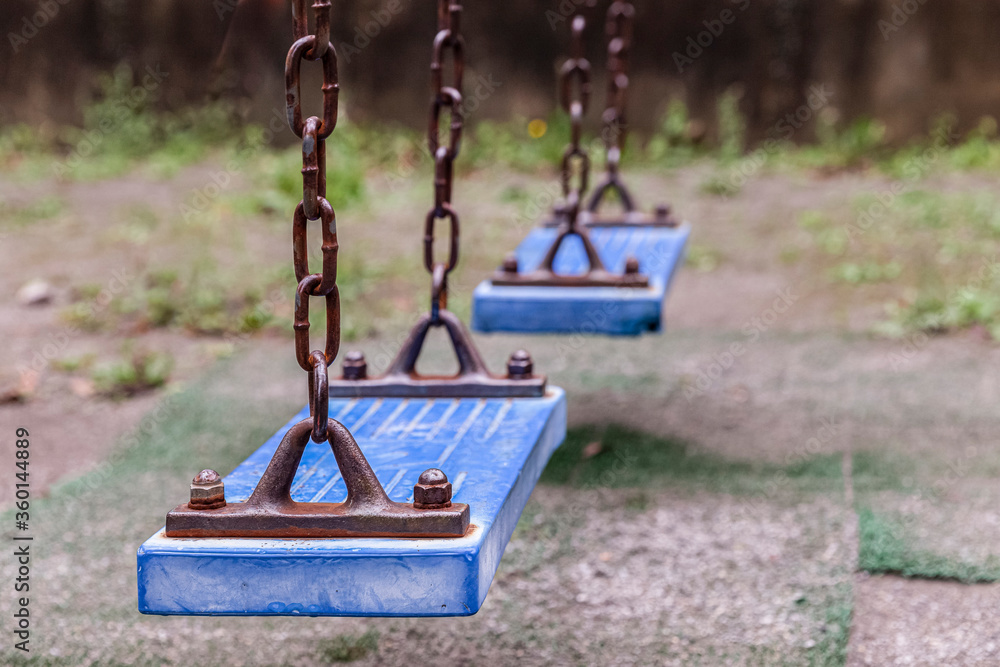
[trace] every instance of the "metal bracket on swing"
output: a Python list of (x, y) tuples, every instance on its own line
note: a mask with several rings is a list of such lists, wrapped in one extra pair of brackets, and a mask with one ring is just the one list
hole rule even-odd
[[(343, 377), (331, 382), (329, 388), (330, 396), (341, 398), (385, 397), (390, 398), (535, 398), (544, 396), (547, 380), (545, 376), (534, 375), (532, 356), (522, 350), (514, 352), (508, 359), (506, 376), (495, 375), (490, 372), (465, 327), (457, 317), (446, 309), (447, 291), (444, 265), (438, 264), (433, 269), (434, 280), (431, 312), (423, 315), (407, 337), (385, 374), (375, 377), (368, 377), (367, 361), (361, 352), (353, 351), (344, 356)], [(446, 328), (459, 364), (459, 372), (451, 376), (426, 376), (417, 372), (416, 365), (427, 335), (435, 327)]]
[[(651, 214), (637, 209), (632, 195), (618, 173), (608, 172), (596, 186), (588, 202), (586, 210), (580, 212), (577, 224), (584, 228), (605, 227), (639, 227), (678, 228), (682, 222), (673, 215), (671, 207), (665, 204), (658, 205)], [(623, 213), (616, 215), (600, 215), (599, 210), (606, 196), (611, 191), (616, 192), (622, 205)], [(564, 223), (563, 217), (558, 210), (556, 215), (542, 223), (544, 227), (557, 227)]]
[[(615, 274), (606, 269), (586, 229), (581, 227), (573, 210), (574, 204), (572, 203), (567, 207), (561, 207), (556, 211), (559, 222), (559, 232), (538, 267), (531, 272), (520, 273), (516, 255), (508, 255), (501, 268), (496, 271), (492, 280), (492, 285), (503, 286), (605, 287), (619, 287), (644, 288), (649, 286), (649, 278), (641, 273), (638, 260), (632, 256), (627, 259), (624, 274)], [(585, 273), (569, 275), (558, 273), (553, 268), (556, 257), (564, 241), (572, 235), (577, 236), (582, 242), (589, 267)]]
[(307, 419), (292, 427), (284, 437), (250, 498), (246, 502), (226, 503), (222, 481), (214, 471), (203, 471), (192, 483), (191, 502), (177, 507), (167, 514), (165, 536), (191, 538), (222, 537), (307, 538), (379, 537), (458, 537), (466, 534), (470, 521), (469, 505), (451, 502), (451, 485), (441, 471), (433, 469), (424, 472), (415, 488), (413, 504), (393, 502), (387, 495), (350, 432), (339, 422), (327, 418), (327, 436), (348, 492), (346, 500), (341, 503), (294, 502), (289, 492), (301, 458), (314, 430), (314, 419)]
[[(334, 397), (441, 398), (506, 398), (541, 397), (545, 394), (546, 377), (534, 375), (531, 357), (524, 351), (515, 352), (508, 361), (508, 372), (506, 376), (498, 376), (490, 373), (461, 321), (450, 312), (441, 309), (436, 323), (433, 314), (425, 314), (410, 333), (397, 356), (383, 375), (376, 377), (368, 377), (365, 356), (359, 352), (352, 352), (345, 356), (343, 378), (330, 382), (330, 395)], [(459, 372), (452, 376), (425, 376), (416, 372), (416, 363), (428, 332), (435, 326), (442, 326), (447, 330), (459, 363)]]

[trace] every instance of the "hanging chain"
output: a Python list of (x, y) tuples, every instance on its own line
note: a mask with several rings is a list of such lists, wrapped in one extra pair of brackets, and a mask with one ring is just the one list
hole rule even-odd
[[(340, 343), (340, 298), (336, 281), (338, 245), (335, 211), (326, 199), (326, 158), (325, 141), (335, 129), (338, 116), (339, 83), (336, 51), (330, 42), (331, 0), (314, 0), (312, 6), (315, 17), (315, 33), (309, 32), (306, 0), (292, 0), (293, 30), (294, 42), (288, 54), (285, 67), (286, 107), (289, 126), (302, 143), (303, 198), (295, 210), (292, 229), (294, 271), (298, 285), (296, 292), (294, 324), (296, 360), (308, 372), (310, 412), (313, 418), (312, 440), (319, 442), (327, 440), (328, 408), (328, 367), (338, 355)], [(321, 61), (323, 72), (322, 98), (323, 102), (322, 116), (303, 117), (301, 102), (301, 69), (303, 60)], [(310, 350), (310, 330), (309, 306), (311, 297), (324, 297), (326, 309), (326, 332), (324, 350)], [(320, 220), (322, 239), (322, 268), (320, 274), (309, 271), (308, 221)]]
[[(312, 7), (314, 11), (316, 26), (314, 34), (316, 45), (309, 57), (310, 61), (322, 58), (328, 49), (330, 41), (331, 11), (331, 0), (314, 0)], [(306, 8), (306, 0), (292, 0), (293, 28), (293, 38), (297, 41), (310, 35), (308, 23), (308, 14)]]
[[(586, 27), (586, 19), (581, 15), (576, 15), (572, 22), (572, 37), (571, 56), (562, 66), (560, 74), (560, 100), (563, 108), (571, 117), (571, 141), (564, 152), (561, 169), (562, 187), (567, 204), (567, 213), (570, 225), (574, 226), (579, 213), (581, 199), (588, 188), (590, 167), (590, 158), (582, 144), (583, 120), (588, 110), (591, 93), (591, 65), (584, 55), (584, 34)], [(577, 181), (574, 187), (574, 163), (578, 163), (577, 172)]]
[[(465, 61), (465, 42), (460, 30), (462, 7), (460, 0), (438, 0), (438, 32), (434, 40), (431, 73), (433, 95), (428, 130), (428, 146), (434, 161), (434, 205), (426, 217), (424, 243), (424, 265), (432, 277), (432, 319), (435, 324), (440, 323), (439, 312), (447, 307), (447, 279), (458, 263), (460, 226), (458, 216), (451, 204), (455, 160), (459, 154), (464, 123), (462, 96)], [(450, 224), (450, 245), (447, 263), (436, 263), (434, 257), (435, 233), (436, 221), (446, 219)], [(446, 108), (450, 117), (450, 127), (447, 144), (441, 143), (441, 115)], [(446, 83), (444, 75), (445, 64), (449, 51), (452, 59), (452, 75), (450, 85)]]
[(617, 175), (621, 156), (625, 143), (627, 130), (626, 115), (626, 107), (629, 84), (629, 62), (631, 53), (635, 10), (633, 4), (624, 0), (615, 0), (611, 5), (607, 14), (606, 31), (608, 42), (608, 79), (607, 106), (603, 114), (603, 119), (605, 126), (605, 142), (607, 154), (607, 172), (613, 177)]

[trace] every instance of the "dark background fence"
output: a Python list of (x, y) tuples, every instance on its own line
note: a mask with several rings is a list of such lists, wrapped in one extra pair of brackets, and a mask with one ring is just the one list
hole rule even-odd
[[(955, 115), (959, 129), (969, 129), (1000, 106), (1000, 1), (989, 0), (637, 0), (638, 22), (633, 66), (632, 119), (637, 127), (649, 129), (659, 121), (671, 99), (681, 99), (710, 132), (715, 125), (716, 99), (725, 91), (738, 95), (751, 140), (767, 136), (787, 114), (795, 114), (821, 86), (826, 91), (828, 114), (844, 124), (863, 116), (874, 116), (887, 124), (891, 142), (927, 132), (934, 118), (945, 112)], [(290, 37), (289, 0), (5, 0), (0, 6), (0, 21), (6, 37), (0, 67), (0, 122), (76, 122), (95, 89), (98, 74), (126, 61), (139, 80), (148, 66), (168, 73), (158, 91), (157, 104), (175, 108), (219, 95), (244, 100), (249, 114), (262, 119), (282, 107), (280, 72)], [(345, 107), (350, 117), (422, 124), (428, 96), (429, 41), (434, 29), (433, 0), (335, 0), (335, 43), (339, 49)], [(482, 84), (476, 115), (485, 118), (546, 115), (554, 108), (554, 71), (567, 45), (567, 20), (578, 0), (468, 0), (464, 28), (469, 41), (470, 95)], [(590, 55), (599, 71), (604, 64), (600, 24), (592, 27)]]

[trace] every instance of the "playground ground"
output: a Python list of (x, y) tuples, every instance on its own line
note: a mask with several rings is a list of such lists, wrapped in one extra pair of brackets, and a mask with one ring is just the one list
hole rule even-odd
[[(214, 191), (205, 188), (225, 167), (217, 154), (166, 172), (153, 166), (86, 179), (32, 179), (22, 167), (1, 181), (0, 326), (4, 430), (28, 427), (32, 441), (32, 661), (38, 664), (401, 664), (870, 665), (992, 665), (1000, 661), (1000, 538), (1000, 450), (997, 446), (1000, 350), (993, 338), (992, 268), (1000, 232), (991, 171), (950, 168), (947, 155), (907, 181), (880, 167), (762, 169), (738, 187), (731, 168), (707, 159), (678, 170), (640, 164), (632, 177), (641, 202), (667, 197), (694, 226), (691, 253), (668, 301), (666, 334), (639, 339), (476, 337), (491, 364), (521, 345), (532, 350), (537, 367), (568, 392), (571, 428), (526, 509), (481, 613), (469, 619), (157, 618), (135, 613), (135, 548), (156, 529), (201, 466), (228, 472), (305, 402), (305, 384), (285, 326), (291, 289), (288, 196), (260, 186), (292, 166), (295, 160), (269, 153)], [(431, 196), (427, 164), (404, 169), (370, 169), (364, 189), (339, 210), (345, 348), (391, 350), (426, 302), (428, 282), (420, 264), (421, 224)], [(525, 231), (535, 210), (548, 205), (552, 173), (501, 166), (466, 173), (454, 197), (463, 218), (463, 263), (454, 283), (453, 309), (467, 317), (470, 291)], [(49, 303), (26, 307), (14, 296), (23, 285), (38, 278), (51, 288)], [(428, 363), (445, 369), (444, 345), (434, 345)], [(13, 486), (2, 485), (0, 508), (11, 509)], [(0, 661), (22, 660), (5, 640)], [(10, 438), (3, 438), (0, 459), (13, 462)], [(15, 565), (5, 558), (0, 573), (10, 581)]]

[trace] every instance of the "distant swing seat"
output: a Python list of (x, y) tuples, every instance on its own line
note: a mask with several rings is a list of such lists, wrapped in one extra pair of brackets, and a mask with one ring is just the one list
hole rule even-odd
[[(170, 538), (162, 528), (138, 549), (139, 610), (144, 614), (183, 615), (422, 616), (459, 616), (477, 613), (485, 599), (504, 550), (530, 494), (551, 455), (565, 437), (566, 422), (564, 391), (549, 387), (540, 398), (337, 399), (330, 401), (330, 415), (349, 429), (391, 501), (412, 504), (417, 479), (428, 467), (448, 470), (455, 502), (469, 505), (466, 535), (452, 538)], [(343, 501), (348, 491), (330, 446), (310, 442), (305, 448), (291, 487), (291, 498), (300, 503), (334, 503)], [(224, 479), (227, 501), (234, 502), (248, 499), (275, 453), (286, 429), (309, 416), (307, 408)]]
[[(583, 234), (569, 233), (558, 215), (542, 227), (532, 230), (493, 278), (476, 287), (473, 298), (472, 329), (484, 333), (539, 333), (598, 334), (612, 336), (635, 336), (648, 332), (659, 332), (663, 329), (662, 314), (664, 302), (674, 276), (682, 262), (691, 225), (674, 221), (668, 209), (661, 207), (651, 216), (628, 210), (618, 215), (599, 215), (590, 210), (580, 213), (577, 223)], [(589, 236), (590, 243), (608, 273), (624, 277), (637, 272), (647, 278), (644, 284), (631, 284), (627, 279), (606, 286), (574, 285), (573, 279), (585, 276), (593, 267), (583, 235)], [(554, 245), (564, 235), (551, 262), (551, 274), (568, 280), (506, 282), (498, 279), (513, 272), (525, 276), (542, 270)], [(638, 261), (630, 266), (630, 258)]]
[[(635, 13), (632, 3), (616, 1), (609, 7), (604, 30), (608, 39), (608, 101), (603, 116), (607, 166), (604, 177), (587, 200), (591, 158), (580, 140), (591, 94), (591, 63), (584, 57), (586, 19), (578, 13), (572, 21), (571, 55), (559, 71), (560, 104), (570, 119), (570, 140), (560, 164), (564, 202), (542, 228), (532, 230), (491, 279), (482, 283), (474, 290), (472, 328), (480, 332), (587, 334), (630, 336), (663, 330), (663, 306), (671, 281), (682, 260), (691, 227), (674, 219), (668, 206), (660, 206), (651, 214), (640, 213), (618, 170), (627, 131), (625, 107), (629, 85), (628, 68)], [(599, 214), (601, 203), (613, 191), (623, 206), (621, 214)]]

